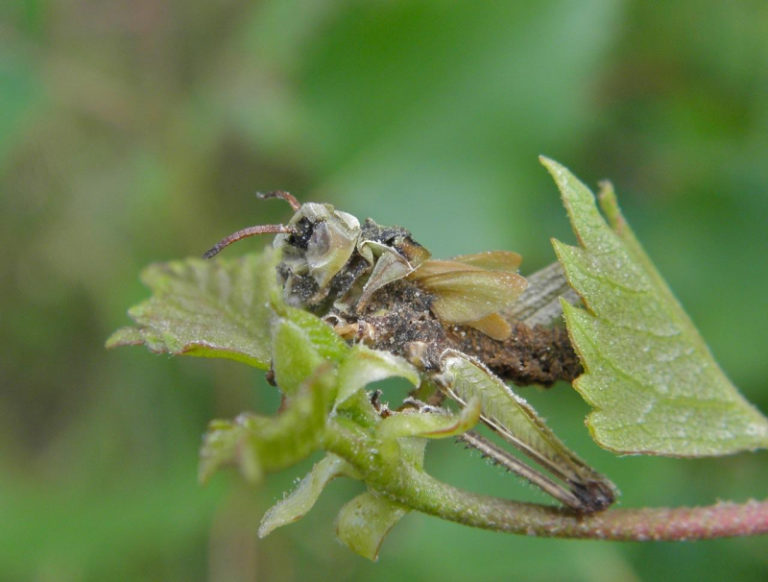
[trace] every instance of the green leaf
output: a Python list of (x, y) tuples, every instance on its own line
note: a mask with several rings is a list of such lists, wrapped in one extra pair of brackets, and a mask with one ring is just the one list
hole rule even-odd
[(542, 162), (555, 179), (581, 247), (573, 247), (554, 240), (553, 245), (570, 283), (583, 298), (586, 309), (563, 304), (569, 333), (587, 371), (574, 382), (574, 387), (595, 410), (588, 416), (587, 423), (596, 442), (607, 449), (622, 453), (641, 453), (688, 457), (719, 455), (768, 446), (768, 420), (743, 398), (722, 372), (692, 323), (642, 249), (620, 212), (611, 188), (607, 185), (600, 194), (601, 207), (610, 221), (610, 226), (597, 209), (593, 193), (565, 168), (543, 157)]
[(408, 512), (407, 508), (388, 499), (372, 492), (366, 492), (356, 497), (343, 506), (338, 516), (336, 528), (338, 538), (356, 553), (371, 560), (377, 560), (379, 549), (384, 538), (394, 525)]
[(264, 472), (283, 469), (305, 458), (321, 446), (324, 435), (334, 388), (335, 371), (332, 366), (323, 363), (301, 385), (296, 394), (286, 398), (284, 409), (275, 418), (245, 413), (240, 415), (233, 421), (213, 420), (205, 436), (200, 455), (199, 477), (204, 483), (221, 465), (234, 463), (247, 480), (254, 482), (260, 480)]
[(268, 368), (271, 354), (270, 319), (274, 315), (268, 304), (276, 284), (274, 272), (276, 253), (268, 250), (261, 254), (246, 256), (236, 260), (217, 259), (213, 261), (193, 258), (179, 261), (149, 265), (142, 274), (142, 280), (152, 291), (152, 297), (129, 310), (129, 314), (138, 326), (118, 330), (106, 342), (107, 347), (127, 345), (146, 345), (152, 352), (205, 357), (217, 357), (233, 359), (263, 369)]
[(356, 477), (356, 472), (348, 463), (330, 452), (322, 460), (318, 462), (291, 493), (268, 510), (262, 519), (258, 532), (259, 537), (264, 537), (277, 528), (298, 520), (311, 510), (325, 487), (331, 480), (339, 476), (346, 475)]
[(311, 313), (300, 309), (283, 306), (278, 306), (279, 314), (300, 327), (306, 335), (308, 341), (322, 358), (333, 361), (338, 362), (349, 353), (350, 348), (333, 329), (332, 327)]
[(198, 477), (201, 483), (207, 482), (213, 474), (223, 465), (231, 463), (236, 464), (248, 482), (260, 482), (263, 473), (261, 464), (250, 451), (244, 456), (240, 453), (245, 449), (240, 445), (248, 438), (248, 432), (243, 426), (239, 418), (234, 421), (224, 420), (212, 420), (204, 437), (200, 453), (200, 461), (198, 469)]
[(358, 390), (370, 383), (392, 377), (403, 377), (415, 386), (419, 384), (420, 380), (419, 374), (415, 367), (402, 358), (387, 352), (370, 349), (358, 343), (349, 353), (342, 363), (339, 369), (337, 403), (342, 403)]
[(323, 360), (304, 329), (291, 321), (282, 318), (275, 321), (273, 336), (273, 367), (277, 383), (286, 395), (293, 395), (304, 380), (321, 364)]
[(281, 317), (275, 321), (273, 332), (273, 365), (277, 382), (281, 389), (289, 394), (312, 373), (314, 369), (324, 361), (337, 365), (344, 361), (352, 350), (330, 326), (313, 314), (300, 309), (279, 305), (277, 309)]
[(458, 435), (470, 429), (478, 422), (481, 412), (481, 402), (479, 398), (473, 396), (459, 414), (432, 412), (411, 412), (407, 410), (393, 414), (382, 421), (377, 428), (377, 436), (382, 439), (406, 437), (444, 438)]

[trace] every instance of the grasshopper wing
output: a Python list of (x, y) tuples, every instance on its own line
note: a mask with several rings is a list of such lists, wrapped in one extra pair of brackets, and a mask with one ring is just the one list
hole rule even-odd
[(462, 255), (454, 257), (452, 261), (490, 271), (503, 271), (516, 272), (519, 268), (522, 262), (522, 256), (514, 251), (487, 251), (479, 253)]
[(433, 312), (443, 321), (450, 324), (470, 324), (499, 312), (511, 306), (526, 287), (527, 283), (523, 277), (514, 272), (492, 271), (464, 268), (460, 270), (448, 270), (423, 277), (414, 278), (425, 290), (434, 293), (436, 297), (432, 305)]

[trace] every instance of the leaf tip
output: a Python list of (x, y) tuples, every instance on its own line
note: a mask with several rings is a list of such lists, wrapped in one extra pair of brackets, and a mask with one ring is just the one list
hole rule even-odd
[(553, 237), (549, 239), (552, 245), (556, 255), (561, 264), (564, 263), (560, 254), (563, 250), (569, 247), (567, 244)]
[(599, 189), (597, 194), (597, 198), (600, 206), (613, 230), (621, 236), (623, 232), (628, 226), (623, 216), (619, 207), (618, 202), (613, 185), (609, 180), (603, 180), (599, 182)]
[(541, 164), (549, 171), (552, 176), (556, 178), (557, 174), (561, 173), (561, 172), (566, 170), (566, 168), (556, 161), (549, 157), (544, 155), (539, 155), (538, 159)]
[(380, 549), (384, 539), (389, 532), (408, 511), (405, 507), (369, 491), (358, 496), (343, 506), (338, 515), (336, 522), (336, 534), (339, 540), (356, 553), (372, 561), (377, 561)]
[(135, 327), (125, 327), (119, 329), (109, 336), (104, 345), (106, 349), (112, 349), (119, 347), (133, 345), (140, 345), (145, 342), (140, 329)]

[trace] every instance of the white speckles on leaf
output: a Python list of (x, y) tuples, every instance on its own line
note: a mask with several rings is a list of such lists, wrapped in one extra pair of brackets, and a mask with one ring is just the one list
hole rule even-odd
[(719, 455), (768, 446), (768, 421), (738, 393), (717, 365), (695, 328), (645, 254), (621, 215), (611, 189), (601, 195), (602, 208), (621, 229), (615, 232), (600, 214), (593, 194), (564, 167), (543, 157), (542, 161), (555, 179), (581, 246), (575, 247), (552, 241), (570, 283), (583, 298), (586, 310), (564, 303), (563, 307), (570, 336), (587, 370), (573, 385), (594, 409), (586, 420), (597, 443), (606, 448), (623, 453), (645, 453), (675, 456)]

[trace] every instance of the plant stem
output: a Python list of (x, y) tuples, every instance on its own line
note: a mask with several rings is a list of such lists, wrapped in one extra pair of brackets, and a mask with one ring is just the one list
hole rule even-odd
[(751, 501), (741, 504), (723, 502), (704, 507), (612, 509), (589, 515), (582, 515), (557, 507), (511, 501), (472, 493), (455, 488), (404, 462), (379, 458), (372, 460), (370, 451), (376, 449), (375, 443), (363, 443), (341, 428), (329, 430), (326, 447), (353, 464), (361, 473), (365, 482), (374, 489), (411, 509), (466, 525), (502, 532), (548, 537), (632, 541), (679, 541), (768, 534), (768, 501)]
[(425, 473), (413, 470), (408, 477), (410, 481), (408, 489), (392, 496), (398, 500), (426, 513), (468, 525), (505, 532), (547, 537), (635, 541), (674, 541), (768, 534), (768, 501), (749, 501), (743, 504), (721, 503), (704, 507), (613, 509), (590, 515), (580, 515), (560, 508), (505, 500), (462, 491), (439, 481)]

